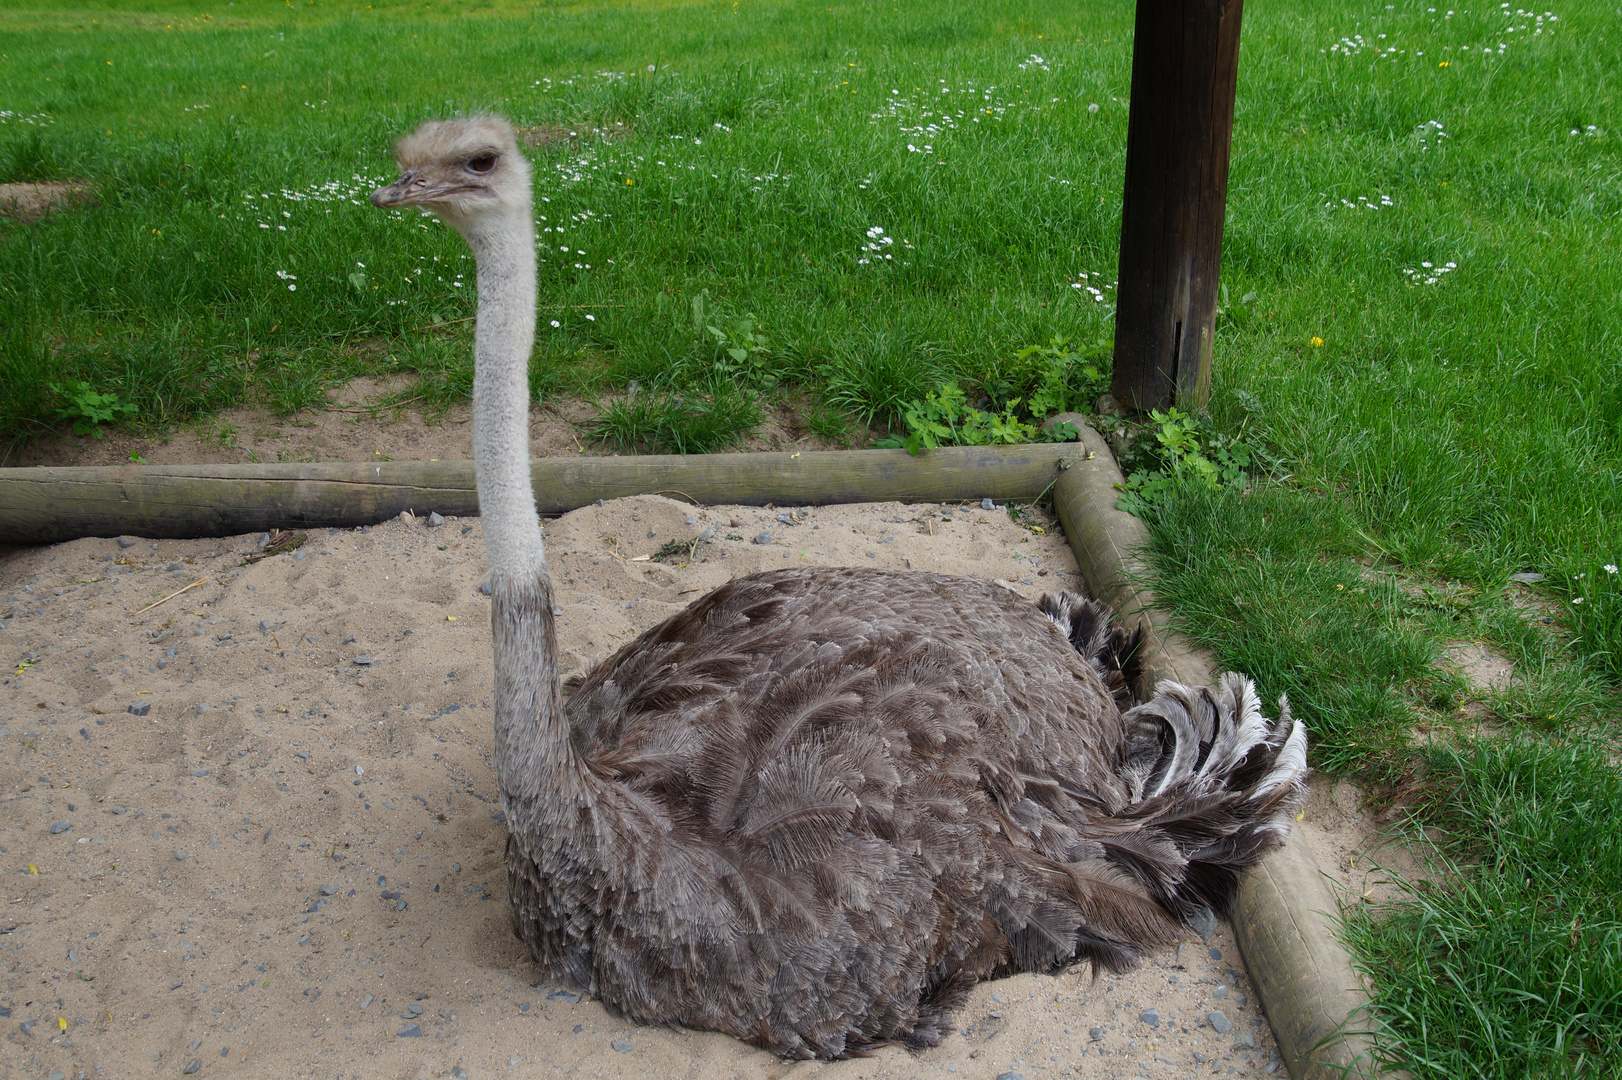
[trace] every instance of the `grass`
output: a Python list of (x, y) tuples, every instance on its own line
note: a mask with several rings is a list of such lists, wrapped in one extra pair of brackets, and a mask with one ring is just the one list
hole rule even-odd
[[(531, 374), (538, 397), (572, 391), (605, 402), (598, 433), (628, 448), (721, 446), (778, 393), (805, 403), (806, 425), (834, 438), (852, 422), (884, 423), (946, 380), (999, 396), (1030, 388), (1014, 350), (1061, 337), (1091, 348), (1110, 337), (1130, 53), (1129, 8), (1095, 3), (1052, 10), (1001, 0), (951, 8), (846, 2), (553, 4), (174, 2), (0, 11), (0, 182), (93, 178), (100, 204), (27, 226), (0, 221), (0, 442), (37, 435), (62, 405), (47, 388), (79, 381), (138, 407), (140, 423), (160, 426), (249, 400), (292, 411), (353, 374), (413, 376), (397, 397), (441, 409), (469, 393), (466, 249), (432, 220), (372, 210), (363, 195), (391, 172), (388, 142), (424, 117), (490, 107), (535, 131), (543, 318)], [(1422, 1076), (1617, 1075), (1617, 957), (1614, 742), (1622, 664), (1622, 514), (1622, 130), (1615, 5), (1579, 0), (1542, 19), (1509, 8), (1287, 0), (1247, 11), (1234, 138), (1212, 416), (1276, 464), (1243, 494), (1185, 488), (1155, 510), (1157, 586), (1189, 631), (1272, 694), (1286, 692), (1316, 733), (1314, 760), (1448, 828), (1451, 884), (1350, 928), (1391, 1022), (1387, 1051)], [(1449, 642), (1484, 642), (1515, 661), (1519, 681), (1493, 693), (1471, 688), (1439, 661)]]

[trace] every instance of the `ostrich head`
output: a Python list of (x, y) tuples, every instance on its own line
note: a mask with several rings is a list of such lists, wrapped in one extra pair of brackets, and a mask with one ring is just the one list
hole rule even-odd
[(484, 220), (509, 220), (515, 213), (526, 212), (530, 195), (530, 167), (519, 150), (511, 125), (497, 117), (477, 116), (466, 118), (428, 122), (397, 142), (395, 152), (402, 174), (396, 182), (375, 191), (371, 197), (373, 204), (385, 208), (417, 206), (435, 213), (466, 236)]

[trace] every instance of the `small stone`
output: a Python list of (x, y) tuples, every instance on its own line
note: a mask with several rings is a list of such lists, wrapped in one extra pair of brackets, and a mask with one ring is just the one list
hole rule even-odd
[(307, 750), (295, 751), (295, 756), (307, 761), (310, 759), (310, 752)]
[(315, 913), (320, 911), (322, 907), (328, 903), (328, 900), (324, 898), (318, 898), (311, 903), (307, 909), (307, 913)]
[(1156, 1009), (1150, 1009), (1140, 1013), (1140, 1020), (1144, 1023), (1153, 1028), (1157, 1028), (1160, 1023), (1160, 1015)]
[(1233, 1045), (1236, 1050), (1253, 1049), (1255, 1046), (1255, 1039), (1253, 1034), (1248, 1031), (1241, 1031), (1235, 1035)]
[(445, 518), (437, 512), (431, 512), (427, 523), (429, 527), (437, 527), (444, 524)]
[(1546, 578), (1544, 574), (1532, 572), (1524, 572), (1510, 575), (1507, 580), (1511, 581), (1529, 584), (1540, 582)]
[(150, 703), (144, 702), (139, 702), (128, 706), (127, 712), (132, 715), (137, 716), (145, 716), (149, 714), (150, 710)]
[(698, 519), (695, 515), (688, 514), (685, 519), (685, 523), (689, 525), (696, 524)]
[(361, 1011), (365, 1009), (375, 1000), (375, 996), (371, 994), (366, 994), (360, 1006)]
[(771, 543), (772, 537), (769, 532), (762, 532), (753, 537), (753, 542), (758, 545), (767, 545)]
[(172, 991), (177, 990), (181, 988), (183, 984), (181, 981), (172, 982), (169, 988), (171, 992)]
[(509, 1061), (509, 1066), (513, 1067), (517, 1067), (520, 1063), (518, 1057), (514, 1056), (510, 1056)]
[(1218, 985), (1213, 992), (1213, 997), (1217, 1000), (1223, 1000), (1227, 998), (1228, 994), (1228, 988), (1224, 985)]
[(268, 546), (271, 541), (271, 536), (269, 532), (263, 532), (256, 541), (256, 550), (262, 551)]
[(368, 656), (357, 656), (353, 658), (353, 663), (360, 666), (367, 666), (372, 664), (373, 660)]
[(338, 890), (338, 886), (333, 884), (323, 884), (319, 886), (319, 891), (322, 896), (332, 896), (336, 894)]
[(191, 771), (190, 775), (197, 778), (204, 777), (209, 773), (205, 766), (204, 768), (199, 768)]
[(35, 1018), (21, 1022), (20, 1028), (24, 1035), (30, 1035), (33, 1029), (38, 1022)]
[(1207, 1018), (1212, 1028), (1220, 1034), (1226, 1035), (1232, 1031), (1232, 1022), (1220, 1011), (1212, 1011)]
[(1222, 953), (1220, 949), (1216, 948), (1210, 948), (1208, 952), (1209, 959), (1221, 961), (1222, 957)]
[(996, 1080), (1024, 1080), (1023, 1074), (1017, 1072), (1009, 1071), (998, 1075)]
[(633, 1050), (633, 1045), (629, 1040), (621, 1038), (616, 1038), (611, 1041), (611, 1048), (618, 1053), (627, 1053)]
[(981, 501), (981, 509), (987, 511), (993, 511), (995, 507), (994, 501), (989, 497), (984, 497)]
[(73, 827), (71, 823), (67, 821), (60, 821), (52, 823), (49, 827), (49, 832), (54, 835), (70, 831)]
[(1102, 1026), (1094, 1026), (1089, 1029), (1089, 1036), (1091, 1040), (1095, 1042), (1102, 1041), (1106, 1034), (1106, 1029)]
[(363, 766), (357, 765), (354, 767), (354, 771), (357, 776), (364, 776), (364, 771)]
[(188, 853), (175, 848), (173, 852), (174, 858), (179, 861), (184, 861), (189, 857)]
[(1190, 926), (1200, 937), (1204, 942), (1208, 943), (1218, 930), (1218, 922), (1216, 916), (1210, 909), (1202, 907), (1191, 916), (1188, 921)]
[(409, 1038), (416, 1038), (422, 1035), (420, 1025), (416, 1023), (411, 1023), (401, 1028), (398, 1032), (396, 1037)]
[(454, 1066), (451, 1071), (451, 1076), (457, 1080), (467, 1080), (469, 1075), (466, 1069), (461, 1066)]
[(137, 542), (135, 539), (126, 536), (122, 536), (117, 539), (118, 546), (122, 549), (127, 549), (135, 546)]
[(398, 521), (404, 525), (415, 525), (416, 519), (410, 510), (402, 510), (398, 516)]
[(201, 1059), (197, 1058), (186, 1064), (182, 1071), (182, 1075), (191, 1075), (196, 1073), (201, 1069), (202, 1063)]

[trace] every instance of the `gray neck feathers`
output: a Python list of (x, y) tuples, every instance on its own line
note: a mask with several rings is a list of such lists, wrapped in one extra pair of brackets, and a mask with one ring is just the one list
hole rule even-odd
[(478, 310), (475, 337), (476, 368), (473, 399), (474, 447), (478, 493), (490, 571), (495, 670), (495, 752), (499, 782), (509, 818), (530, 818), (543, 793), (577, 788), (583, 775), (568, 737), (558, 683), (551, 591), (531, 483), (528, 431), (529, 421), (528, 366), (533, 345), (536, 298), (534, 235), (528, 198), (500, 213), (493, 213), (461, 229), (477, 260)]

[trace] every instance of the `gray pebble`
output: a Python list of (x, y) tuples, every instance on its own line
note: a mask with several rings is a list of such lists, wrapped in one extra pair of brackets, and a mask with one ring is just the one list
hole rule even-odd
[(197, 1073), (201, 1068), (203, 1062), (199, 1059), (194, 1059), (185, 1066), (182, 1071), (182, 1075), (191, 1075)]
[(461, 1066), (454, 1066), (451, 1071), (451, 1076), (456, 1080), (467, 1080), (469, 1075), (466, 1069)]
[(366, 994), (360, 1006), (360, 1009), (364, 1010), (375, 1000), (375, 996), (371, 994)]
[(24, 1035), (30, 1035), (37, 1023), (37, 1019), (32, 1019), (21, 1022), (20, 1027)]
[(993, 511), (995, 507), (994, 501), (989, 497), (984, 497), (981, 501), (981, 508), (986, 511)]
[(199, 778), (207, 776), (208, 770), (205, 766), (204, 768), (200, 768), (191, 771), (190, 776)]
[(762, 532), (753, 537), (753, 542), (758, 545), (766, 545), (771, 543), (772, 537), (769, 532)]
[(54, 835), (70, 831), (73, 827), (71, 823), (67, 821), (60, 821), (52, 823), (49, 827), (49, 832)]
[(1213, 992), (1213, 997), (1217, 1000), (1224, 1000), (1228, 995), (1228, 988), (1224, 985), (1218, 985)]
[(256, 542), (256, 550), (263, 550), (268, 546), (271, 540), (270, 533), (266, 532), (260, 535)]
[(437, 512), (431, 512), (428, 518), (428, 527), (437, 527), (444, 524), (445, 518)]
[(1089, 1029), (1089, 1036), (1091, 1040), (1095, 1042), (1102, 1041), (1106, 1034), (1106, 1029), (1102, 1026), (1094, 1026)]
[(423, 1011), (423, 1006), (419, 1003), (413, 1003), (405, 1009), (405, 1014), (413, 1018), (420, 1016)]
[(1222, 953), (1220, 949), (1214, 948), (1209, 948), (1208, 953), (1211, 960), (1222, 960)]
[(397, 1037), (412, 1038), (421, 1037), (422, 1032), (419, 1024), (413, 1023), (401, 1028), (397, 1034)]
[(611, 1046), (614, 1051), (621, 1053), (628, 1053), (634, 1048), (632, 1043), (628, 1039), (616, 1038), (611, 1041)]
[(687, 515), (684, 522), (689, 525), (696, 524), (698, 518), (694, 515)]
[(1241, 1050), (1246, 1049), (1253, 1049), (1255, 1046), (1255, 1039), (1253, 1034), (1248, 1031), (1241, 1031), (1235, 1035), (1233, 1044), (1235, 1049)]
[(509, 1061), (509, 1066), (513, 1067), (517, 1067), (520, 1063), (519, 1059), (515, 1056), (510, 1056)]
[(305, 760), (309, 760), (311, 754), (306, 750), (300, 750), (295, 752), (295, 756)]
[(324, 898), (318, 898), (311, 903), (307, 909), (307, 913), (317, 913), (328, 901)]
[(272, 622), (271, 620), (266, 619), (259, 621), (259, 628), (262, 632), (271, 633), (280, 628), (281, 624)]
[(353, 663), (360, 666), (367, 666), (372, 664), (373, 660), (368, 656), (357, 656), (353, 658)]
[(1023, 1074), (1017, 1072), (1009, 1071), (998, 1075), (997, 1080), (1024, 1080)]
[(150, 710), (150, 703), (144, 702), (140, 702), (128, 706), (127, 712), (132, 715), (137, 716), (145, 716), (149, 714)]
[(137, 541), (131, 537), (122, 536), (117, 539), (118, 546), (123, 549), (127, 549), (136, 545)]
[(1160, 1015), (1156, 1009), (1150, 1009), (1140, 1013), (1140, 1020), (1146, 1024), (1153, 1028), (1158, 1028), (1160, 1021)]
[(1207, 1018), (1211, 1026), (1220, 1034), (1226, 1035), (1232, 1031), (1232, 1022), (1220, 1011), (1212, 1011)]
[(179, 861), (184, 861), (189, 857), (187, 853), (176, 848), (173, 852), (174, 858)]
[(338, 886), (331, 884), (323, 884), (319, 886), (319, 891), (322, 896), (332, 896), (336, 894), (338, 890)]
[(715, 531), (714, 527), (706, 527), (695, 539), (700, 541), (709, 540), (715, 535)]

